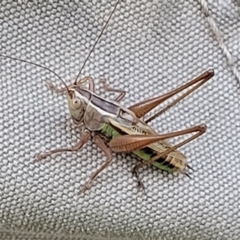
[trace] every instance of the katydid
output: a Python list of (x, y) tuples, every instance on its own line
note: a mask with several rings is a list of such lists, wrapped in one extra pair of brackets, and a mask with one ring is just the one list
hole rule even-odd
[[(142, 118), (146, 114), (154, 108), (169, 98), (192, 86), (192, 87), (173, 102), (176, 103), (202, 85), (214, 75), (213, 71), (209, 70), (182, 86), (168, 93), (155, 98), (143, 101), (128, 108), (123, 107), (117, 102), (109, 101), (102, 98), (92, 91), (94, 87), (93, 79), (87, 78), (79, 81), (75, 84), (65, 87), (62, 91), (66, 91), (68, 98), (68, 104), (71, 116), (73, 121), (77, 126), (82, 127), (82, 137), (78, 143), (72, 148), (65, 148), (57, 149), (37, 155), (37, 159), (40, 160), (55, 153), (67, 151), (78, 151), (89, 139), (91, 131), (95, 134), (94, 140), (96, 144), (105, 154), (107, 158), (106, 162), (91, 176), (89, 181), (84, 186), (82, 190), (83, 192), (91, 186), (93, 181), (101, 171), (107, 167), (113, 161), (112, 152), (132, 152), (146, 162), (136, 165), (133, 169), (133, 173), (137, 178), (139, 187), (144, 187), (139, 178), (138, 169), (145, 164), (151, 164), (163, 170), (170, 172), (176, 171), (188, 175), (187, 169), (190, 168), (186, 161), (186, 157), (177, 149), (201, 135), (206, 131), (206, 125), (200, 125), (183, 130), (166, 134), (159, 134), (150, 127)], [(195, 133), (195, 134), (174, 146), (165, 140), (190, 133)], [(86, 80), (90, 81), (89, 89), (82, 87)], [(150, 120), (154, 119), (159, 115), (158, 111)], [(173, 104), (171, 103), (164, 108), (167, 109)], [(51, 86), (52, 90), (60, 91)], [(118, 101), (122, 98), (117, 97)], [(160, 113), (164, 112), (163, 108)]]
[[(119, 103), (125, 95), (125, 91), (117, 89), (110, 88), (105, 80), (103, 82), (105, 91), (119, 92), (119, 96), (114, 101), (110, 101), (99, 96), (95, 93), (95, 85), (92, 77), (86, 77), (79, 80), (81, 72), (99, 40), (102, 35), (120, 0), (118, 0), (106, 23), (84, 62), (73, 84), (67, 86), (61, 77), (47, 67), (17, 58), (7, 56), (0, 54), (0, 56), (11, 59), (17, 60), (43, 68), (55, 74), (63, 83), (64, 87), (60, 89), (55, 88), (50, 82), (48, 85), (53, 91), (60, 92), (64, 92), (67, 94), (69, 110), (74, 124), (81, 128), (81, 138), (75, 146), (57, 149), (35, 155), (37, 159), (41, 160), (53, 154), (68, 151), (79, 151), (90, 138), (92, 132), (94, 135), (94, 141), (99, 148), (103, 151), (107, 159), (105, 163), (96, 171), (92, 175), (80, 191), (84, 192), (89, 189), (96, 178), (113, 160), (112, 152), (122, 153), (125, 152), (132, 152), (144, 161), (136, 165), (133, 169), (133, 173), (137, 178), (139, 188), (143, 186), (139, 177), (138, 169), (146, 164), (151, 164), (162, 170), (169, 172), (177, 171), (184, 174), (188, 175), (188, 168), (190, 168), (186, 161), (186, 157), (177, 149), (191, 141), (206, 132), (206, 125), (200, 125), (183, 130), (165, 134), (159, 134), (147, 124), (160, 115), (209, 80), (214, 74), (213, 70), (209, 70), (185, 84), (168, 93), (136, 104), (127, 108), (123, 106)], [(163, 102), (186, 89), (189, 89), (161, 110), (145, 121), (144, 116)], [(186, 134), (193, 133), (193, 135), (185, 140), (173, 146), (165, 140)]]

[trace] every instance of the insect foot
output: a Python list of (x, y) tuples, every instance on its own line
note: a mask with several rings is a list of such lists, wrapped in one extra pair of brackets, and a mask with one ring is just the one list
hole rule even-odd
[(61, 93), (62, 93), (66, 91), (66, 90), (65, 86), (64, 88), (58, 88), (54, 85), (53, 84), (51, 81), (46, 81), (46, 83), (47, 87), (52, 91), (50, 92)]
[(132, 169), (132, 173), (137, 179), (137, 186), (138, 190), (143, 190), (144, 194), (145, 192), (145, 187), (141, 180), (140, 179), (138, 170), (137, 165)]
[(86, 190), (90, 189), (92, 184), (89, 182), (88, 182), (85, 184), (84, 185), (80, 191), (80, 193), (85, 193)]
[(46, 81), (46, 84), (48, 88), (52, 91), (54, 91), (55, 87), (56, 88), (51, 81)]
[(35, 155), (35, 159), (39, 161), (46, 158), (49, 154), (45, 153), (40, 153)]

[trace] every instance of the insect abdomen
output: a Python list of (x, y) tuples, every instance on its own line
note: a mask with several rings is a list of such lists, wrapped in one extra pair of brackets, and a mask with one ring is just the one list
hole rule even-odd
[[(167, 161), (165, 158), (159, 157), (159, 159), (158, 159), (154, 162), (151, 164), (158, 168), (165, 171), (170, 172), (174, 172), (176, 170), (175, 166), (170, 162), (172, 161)], [(157, 156), (157, 153), (155, 151), (148, 147), (146, 147), (140, 150), (134, 151), (132, 152), (135, 154), (142, 159), (146, 161), (148, 161), (153, 157)]]
[[(171, 163), (171, 159), (167, 159), (169, 158), (168, 156), (166, 160), (165, 158), (160, 158), (155, 161), (155, 162), (151, 164), (162, 170), (169, 172), (173, 172), (176, 170), (176, 166), (175, 166)], [(112, 139), (116, 137), (121, 135), (125, 135), (125, 133), (120, 130), (115, 129), (115, 128), (108, 124), (104, 124), (103, 128), (101, 129), (101, 133), (106, 137), (109, 139)], [(143, 160), (146, 161), (150, 160), (151, 158), (156, 156), (157, 154), (154, 150), (148, 147), (146, 147), (140, 150), (133, 151), (133, 153)]]

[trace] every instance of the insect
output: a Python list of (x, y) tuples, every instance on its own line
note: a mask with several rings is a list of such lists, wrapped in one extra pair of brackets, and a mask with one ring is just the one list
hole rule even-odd
[[(93, 182), (96, 178), (113, 160), (112, 152), (120, 153), (127, 152), (132, 152), (144, 161), (135, 166), (132, 171), (137, 179), (138, 187), (144, 188), (139, 176), (139, 170), (142, 166), (152, 164), (158, 168), (171, 173), (175, 171), (182, 173), (189, 176), (188, 171), (190, 168), (186, 161), (186, 157), (177, 149), (203, 134), (206, 130), (206, 125), (200, 125), (183, 130), (164, 134), (159, 134), (147, 124), (151, 121), (162, 114), (209, 80), (214, 74), (213, 70), (209, 70), (185, 84), (167, 93), (157, 97), (140, 102), (127, 108), (120, 104), (121, 99), (125, 96), (125, 91), (117, 89), (110, 88), (106, 81), (103, 81), (104, 89), (107, 91), (119, 92), (119, 96), (113, 101), (108, 100), (101, 97), (95, 93), (95, 85), (93, 79), (90, 77), (79, 79), (82, 70), (102, 35), (120, 0), (118, 0), (115, 5), (110, 15), (101, 32), (90, 51), (81, 68), (73, 84), (67, 86), (60, 76), (51, 70), (44, 66), (21, 59), (7, 56), (0, 54), (3, 57), (17, 60), (43, 68), (53, 73), (60, 79), (65, 87), (58, 89), (50, 83), (48, 85), (53, 91), (66, 93), (68, 101), (68, 107), (74, 124), (81, 129), (81, 138), (75, 146), (57, 149), (35, 155), (37, 159), (41, 160), (54, 154), (69, 151), (79, 151), (90, 138), (91, 134), (95, 135), (93, 139), (97, 146), (102, 150), (106, 157), (105, 163), (92, 174), (90, 178), (82, 188), (81, 192), (84, 192), (91, 187)], [(148, 119), (144, 120), (145, 115), (168, 99), (184, 90), (187, 90), (180, 96)], [(176, 145), (169, 144), (166, 139), (188, 134), (190, 133), (194, 134)]]

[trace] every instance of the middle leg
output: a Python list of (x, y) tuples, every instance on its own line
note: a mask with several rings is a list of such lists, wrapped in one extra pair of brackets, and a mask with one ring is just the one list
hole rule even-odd
[[(95, 92), (95, 86), (94, 81), (91, 77), (87, 76), (88, 77), (85, 77), (81, 79), (76, 82), (76, 85), (80, 85), (86, 82), (88, 82), (89, 86), (90, 87), (88, 87), (91, 92)], [(48, 87), (52, 92), (61, 93), (65, 92), (66, 91), (66, 87), (63, 87), (59, 88), (54, 85), (51, 81), (47, 81), (46, 83)]]
[(119, 96), (117, 96), (114, 100), (114, 101), (119, 102), (123, 99), (126, 94), (126, 91), (120, 89), (116, 89), (109, 87), (109, 86), (106, 81), (106, 79), (101, 79), (101, 81), (103, 84), (104, 90), (107, 91), (115, 92), (120, 93)]
[(111, 150), (107, 147), (103, 140), (99, 135), (95, 135), (94, 137), (94, 141), (98, 147), (102, 150), (107, 158), (106, 162), (96, 171), (94, 172), (90, 178), (84, 185), (81, 191), (81, 193), (83, 193), (88, 189), (90, 188), (93, 182), (99, 174), (101, 172), (112, 162), (113, 158)]

